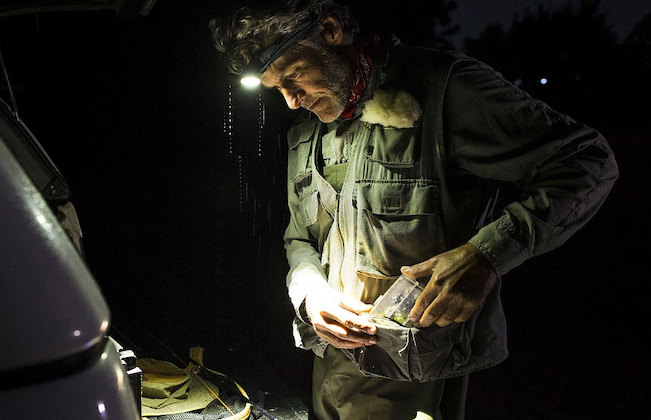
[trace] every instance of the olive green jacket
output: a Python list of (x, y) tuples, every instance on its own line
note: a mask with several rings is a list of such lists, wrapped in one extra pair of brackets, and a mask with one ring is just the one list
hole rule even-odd
[[(374, 359), (365, 361), (363, 349), (348, 353), (365, 374), (403, 380), (427, 380), (464, 374), (494, 365), (507, 358), (506, 325), (500, 299), (501, 276), (529, 258), (557, 248), (592, 217), (604, 201), (619, 173), (611, 150), (599, 132), (557, 112), (510, 84), (491, 68), (464, 55), (398, 45), (377, 54), (369, 86), (354, 118), (325, 124), (306, 112), (288, 132), (288, 201), (291, 218), (284, 237), (290, 270), (286, 279), (290, 297), (297, 312), (295, 335), (297, 345), (322, 355), (326, 345), (301, 318), (299, 308), (307, 293), (332, 288), (371, 304), (399, 275), (401, 266), (415, 264), (470, 241), (492, 262), (499, 279), (485, 302), (467, 323), (453, 325), (448, 328), (403, 329), (374, 347), (391, 352), (393, 361), (407, 360), (406, 365), (389, 374), (369, 368)], [(349, 144), (348, 169), (340, 194), (323, 178), (322, 143), (334, 138)], [(413, 100), (384, 107), (388, 114), (401, 112), (400, 108), (414, 108), (418, 119), (395, 124), (392, 116), (369, 118), (364, 114), (374, 99), (383, 96), (398, 98), (397, 92)], [(500, 182), (514, 183), (521, 192), (520, 199), (509, 203), (493, 218)], [(420, 366), (417, 373), (403, 370), (407, 366)]]

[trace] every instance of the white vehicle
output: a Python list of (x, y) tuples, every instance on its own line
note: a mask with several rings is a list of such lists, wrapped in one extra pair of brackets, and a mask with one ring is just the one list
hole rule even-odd
[(0, 415), (3, 420), (41, 418), (75, 420), (111, 419), (122, 420), (140, 419), (139, 405), (128, 375), (128, 360), (117, 344), (106, 335), (111, 321), (109, 308), (95, 280), (86, 266), (79, 251), (52, 211), (52, 203), (65, 199), (68, 193), (65, 182), (31, 133), (4, 102), (0, 102)]
[[(134, 353), (122, 349), (108, 334), (111, 320), (108, 305), (95, 280), (83, 260), (79, 238), (74, 233), (78, 223), (71, 204), (67, 184), (37, 140), (17, 115), (16, 109), (0, 99), (0, 419), (140, 420), (140, 374)], [(38, 12), (44, 4), (27, 0), (4, 3), (0, 8), (0, 16), (24, 13)], [(125, 2), (75, 2), (76, 8), (121, 7)], [(11, 87), (0, 56), (5, 93), (9, 93), (8, 103), (14, 104)], [(58, 6), (66, 8), (65, 2), (48, 2), (48, 11)], [(147, 3), (149, 8), (154, 4), (151, 0)]]

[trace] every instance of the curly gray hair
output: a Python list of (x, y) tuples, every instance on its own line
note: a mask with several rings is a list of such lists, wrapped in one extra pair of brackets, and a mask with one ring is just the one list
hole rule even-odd
[(280, 38), (291, 34), (308, 20), (314, 20), (332, 16), (338, 19), (344, 32), (353, 35), (359, 31), (359, 25), (352, 15), (347, 7), (333, 4), (331, 0), (288, 0), (283, 8), (278, 11), (253, 10), (247, 7), (241, 8), (229, 17), (220, 20), (211, 18), (209, 25), (215, 47), (224, 58), (227, 69), (234, 74), (241, 74), (243, 70), (257, 54), (265, 50)]

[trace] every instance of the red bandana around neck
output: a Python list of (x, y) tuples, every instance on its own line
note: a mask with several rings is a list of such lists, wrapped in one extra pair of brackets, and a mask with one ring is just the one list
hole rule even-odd
[[(369, 83), (373, 62), (370, 51), (370, 48), (365, 47), (361, 47), (357, 59), (355, 74), (353, 78), (353, 83), (350, 96), (346, 106), (340, 117), (348, 119), (352, 118), (353, 114), (357, 107)], [(379, 40), (377, 35), (371, 34), (368, 39), (371, 48), (377, 45)]]

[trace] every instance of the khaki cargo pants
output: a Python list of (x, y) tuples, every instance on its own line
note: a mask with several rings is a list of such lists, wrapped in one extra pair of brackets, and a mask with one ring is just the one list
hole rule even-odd
[(315, 357), (313, 376), (313, 402), (314, 412), (319, 420), (431, 420), (463, 420), (465, 413), (465, 405), (468, 380), (468, 376), (433, 381), (425, 383), (394, 381), (381, 378), (370, 378), (362, 375), (352, 361), (341, 351), (329, 345), (323, 358)]

